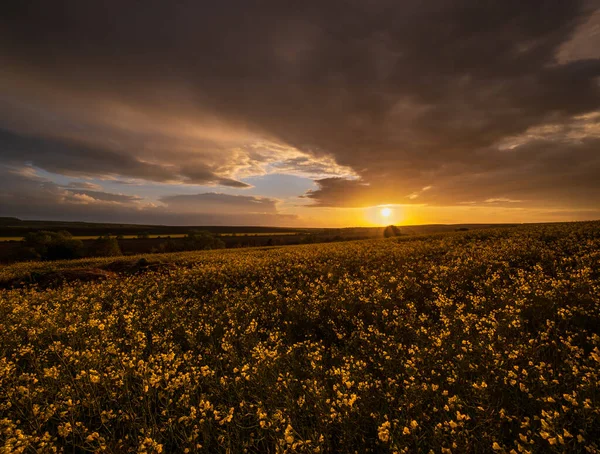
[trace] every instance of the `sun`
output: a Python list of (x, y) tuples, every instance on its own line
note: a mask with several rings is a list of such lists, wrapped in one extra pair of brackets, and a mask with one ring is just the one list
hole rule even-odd
[(366, 222), (371, 226), (376, 226), (380, 227), (399, 223), (404, 220), (404, 209), (402, 205), (386, 204), (382, 204), (380, 205), (376, 205), (366, 208), (364, 212)]

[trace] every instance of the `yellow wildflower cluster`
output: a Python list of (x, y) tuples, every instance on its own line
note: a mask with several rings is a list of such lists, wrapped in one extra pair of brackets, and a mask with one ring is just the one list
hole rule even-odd
[[(50, 288), (31, 286), (0, 290), (0, 452), (185, 452), (452, 452), (599, 452), (600, 421), (600, 222), (557, 225), (531, 226), (296, 247), (196, 252), (149, 257), (172, 265), (101, 281), (64, 283)], [(109, 266), (111, 258), (73, 262), (17, 264), (0, 269), (0, 282), (50, 267)]]

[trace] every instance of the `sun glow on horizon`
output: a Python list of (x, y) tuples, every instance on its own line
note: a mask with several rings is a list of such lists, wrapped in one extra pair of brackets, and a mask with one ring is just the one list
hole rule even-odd
[(376, 206), (366, 207), (364, 213), (366, 225), (375, 226), (384, 226), (392, 224), (396, 225), (405, 221), (405, 215), (403, 207), (399, 205), (380, 205)]

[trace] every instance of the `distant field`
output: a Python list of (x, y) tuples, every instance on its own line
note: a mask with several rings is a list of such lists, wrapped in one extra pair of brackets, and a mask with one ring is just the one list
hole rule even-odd
[[(219, 236), (279, 236), (298, 235), (298, 232), (253, 232), (249, 233), (220, 233)], [(184, 238), (187, 234), (150, 234), (145, 237), (148, 238)], [(0, 237), (0, 242), (13, 241), (20, 241), (24, 238), (21, 236), (11, 236), (9, 237)], [(81, 235), (72, 237), (82, 240), (87, 240), (99, 238), (99, 235)], [(124, 239), (137, 239), (139, 235), (120, 235)]]
[(298, 235), (302, 233), (297, 232), (267, 232), (265, 233), (221, 233), (218, 235), (223, 236), (281, 236)]
[(519, 453), (600, 452), (600, 222), (530, 226), (289, 247), (236, 249), (55, 262), (18, 263), (0, 268), (0, 366), (0, 452), (76, 452), (265, 452), (352, 452)]

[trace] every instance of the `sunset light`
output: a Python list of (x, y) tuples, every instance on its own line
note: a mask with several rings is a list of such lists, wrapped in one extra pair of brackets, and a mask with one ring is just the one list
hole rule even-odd
[(405, 207), (401, 205), (393, 205), (386, 206), (374, 206), (364, 209), (364, 220), (363, 225), (368, 226), (385, 226), (393, 224), (395, 225), (399, 225), (406, 221)]
[(39, 9), (26, 1), (0, 17), (0, 87), (0, 216), (26, 219), (172, 225), (278, 226), (288, 228), (378, 226), (399, 223), (493, 223), (554, 222), (600, 218), (600, 160), (596, 159), (600, 143), (600, 33), (600, 17), (591, 0), (552, 2), (415, 1), (397, 2), (301, 2), (299, 7), (277, 2), (154, 2), (141, 14), (136, 2), (39, 2)]
[(600, 453), (600, 26), (600, 0), (555, 0), (495, 1), (465, 0), (147, 1), (30, 0), (9, 2), (0, 15), (0, 440), (0, 452), (211, 453), (344, 453), (348, 452), (523, 453)]

